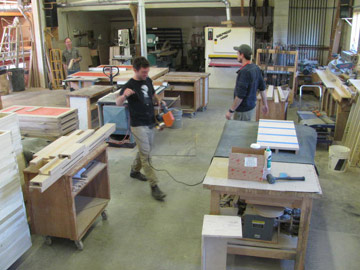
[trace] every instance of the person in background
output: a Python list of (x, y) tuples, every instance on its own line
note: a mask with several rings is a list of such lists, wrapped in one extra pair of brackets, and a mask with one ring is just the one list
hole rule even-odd
[[(156, 99), (158, 103), (163, 102), (160, 97), (156, 95), (152, 82), (148, 75), (150, 69), (150, 65), (147, 59), (143, 57), (138, 57), (134, 59), (133, 64), (134, 75), (122, 88), (116, 100), (117, 106), (122, 106), (126, 100), (127, 100), (130, 117), (131, 132), (135, 139), (138, 148), (138, 152), (131, 168), (130, 177), (143, 181), (148, 181), (150, 185), (153, 198), (162, 202), (166, 195), (162, 192), (158, 186), (158, 180), (154, 170), (151, 164), (151, 151), (153, 147), (154, 136), (155, 120), (153, 101)], [(145, 176), (139, 171), (143, 169)]]
[(266, 87), (260, 68), (255, 64), (251, 62), (252, 51), (251, 47), (243, 43), (240, 47), (233, 47), (237, 52), (237, 59), (243, 65), (238, 72), (237, 70), (237, 75), (236, 84), (234, 92), (234, 99), (233, 103), (230, 108), (226, 114), (226, 119), (231, 120), (232, 116), (234, 120), (247, 121), (256, 121), (256, 110), (257, 94), (257, 90), (260, 90), (261, 97), (263, 105), (262, 110), (264, 114), (267, 114), (269, 109), (268, 108), (267, 99), (265, 91)]
[(65, 44), (66, 48), (62, 53), (62, 61), (66, 77), (76, 72), (80, 71), (80, 62), (82, 58), (78, 50), (72, 47), (72, 42), (71, 40), (68, 36), (65, 40)]

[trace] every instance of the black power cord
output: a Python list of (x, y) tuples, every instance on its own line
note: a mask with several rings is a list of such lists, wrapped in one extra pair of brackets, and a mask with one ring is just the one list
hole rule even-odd
[[(199, 185), (203, 183), (204, 179), (201, 181), (197, 183), (191, 184), (186, 183), (182, 181), (178, 180), (173, 176), (171, 174), (168, 170), (164, 169), (158, 169), (153, 166), (151, 161), (150, 156), (152, 149), (150, 149), (148, 156), (148, 162), (150, 166), (150, 167), (156, 171), (161, 172), (165, 172), (174, 182), (187, 186), (193, 187)], [(137, 140), (142, 141), (133, 133), (132, 134)]]

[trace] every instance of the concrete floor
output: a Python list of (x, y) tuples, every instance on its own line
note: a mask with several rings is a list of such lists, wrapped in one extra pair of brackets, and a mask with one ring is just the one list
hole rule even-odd
[[(112, 198), (108, 207), (109, 220), (103, 221), (99, 218), (85, 238), (83, 251), (78, 251), (72, 241), (61, 239), (54, 239), (52, 247), (45, 245), (41, 236), (32, 235), (33, 246), (11, 269), (29, 270), (34, 269), (81, 269), (162, 270), (200, 270), (201, 248), (201, 232), (203, 215), (209, 213), (210, 193), (201, 186), (189, 187), (175, 183), (165, 172), (159, 172), (160, 186), (168, 195), (165, 202), (157, 202), (151, 198), (148, 184), (132, 180), (129, 176), (130, 165), (136, 153), (136, 149), (123, 149), (109, 148), (109, 164)], [(342, 174), (334, 174), (327, 170), (328, 153), (326, 147), (319, 146), (316, 155), (316, 162), (324, 195), (314, 201), (306, 261), (306, 269), (328, 270), (337, 269), (359, 269), (360, 259), (359, 255), (360, 245), (360, 170), (353, 168)], [(184, 128), (177, 130), (166, 130), (158, 133), (158, 155), (153, 157), (153, 163), (155, 167), (169, 170), (176, 179), (189, 183), (196, 183), (203, 179), (220, 137), (225, 121), (224, 115), (232, 100), (232, 90), (210, 90), (210, 103), (207, 111), (198, 113), (194, 119), (183, 117)], [(61, 90), (54, 91), (34, 89), (25, 92), (3, 97), (4, 107), (14, 104), (29, 105), (65, 106), (65, 91)], [(293, 269), (293, 262), (259, 258), (228, 255), (228, 269)], [(289, 109), (289, 119), (296, 119), (296, 106)], [(316, 104), (312, 96), (305, 96), (310, 106)]]

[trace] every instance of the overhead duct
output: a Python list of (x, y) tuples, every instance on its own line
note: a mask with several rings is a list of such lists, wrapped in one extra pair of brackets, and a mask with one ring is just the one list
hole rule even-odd
[[(102, 5), (106, 6), (111, 5), (121, 5), (138, 4), (140, 1), (131, 0), (129, 1), (109, 0), (105, 2), (104, 1), (84, 0), (80, 0), (75, 2), (58, 4), (58, 7), (76, 7), (97, 6)], [(183, 3), (202, 3), (221, 2), (225, 4), (226, 10), (226, 15), (227, 21), (231, 21), (232, 16), (231, 15), (231, 6), (230, 1), (226, 0), (162, 0), (164, 1), (156, 0), (146, 0), (148, 1), (143, 1), (145, 5), (146, 4), (156, 4)]]

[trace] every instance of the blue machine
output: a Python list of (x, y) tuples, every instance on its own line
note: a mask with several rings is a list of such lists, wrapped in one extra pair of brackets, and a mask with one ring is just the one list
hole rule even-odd
[(116, 106), (115, 100), (120, 90), (113, 93), (110, 93), (98, 100), (100, 127), (107, 123), (116, 123), (116, 131), (112, 134), (117, 135), (130, 136), (127, 142), (133, 144), (135, 143), (134, 137), (131, 133), (130, 128), (130, 123), (129, 112), (126, 106)]

